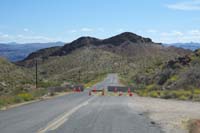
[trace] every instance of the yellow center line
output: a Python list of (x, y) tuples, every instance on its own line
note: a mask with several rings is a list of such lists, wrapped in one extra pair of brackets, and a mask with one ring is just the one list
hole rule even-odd
[(94, 98), (91, 98), (81, 104), (77, 106), (71, 110), (66, 112), (61, 116), (57, 118), (51, 122), (44, 128), (40, 129), (37, 133), (44, 133), (48, 131), (51, 131), (56, 129), (65, 123), (69, 118), (69, 116), (70, 116), (78, 110), (84, 106), (87, 106), (85, 105), (90, 104), (88, 103), (97, 97), (92, 97)]

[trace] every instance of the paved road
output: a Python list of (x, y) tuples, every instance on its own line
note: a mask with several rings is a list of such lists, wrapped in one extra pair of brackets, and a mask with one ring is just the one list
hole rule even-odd
[[(88, 96), (88, 91), (81, 93), (71, 94), (64, 96), (23, 106), (0, 112), (0, 133), (33, 133), (37, 132), (44, 133), (42, 132), (57, 133), (160, 133), (160, 128), (152, 124), (149, 119), (141, 115), (128, 106), (130, 102), (134, 102), (130, 97), (122, 96), (124, 97), (104, 96)], [(118, 83), (117, 75), (111, 74), (102, 82), (96, 85), (97, 89), (105, 87), (109, 85), (117, 85)]]

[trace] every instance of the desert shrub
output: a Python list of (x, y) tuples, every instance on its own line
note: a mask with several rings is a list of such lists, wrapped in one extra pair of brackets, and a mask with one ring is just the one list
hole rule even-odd
[(199, 83), (200, 79), (200, 65), (196, 65), (192, 67), (191, 67), (185, 72), (181, 74), (181, 78), (182, 77), (179, 83), (179, 86), (186, 86), (190, 85), (194, 87), (199, 87), (200, 85), (200, 81)]
[(159, 85), (162, 85), (167, 81), (171, 74), (172, 73), (170, 69), (167, 69), (163, 71), (159, 76), (160, 78), (158, 82)]
[(154, 72), (154, 69), (153, 68), (149, 68), (145, 70), (145, 72), (150, 74)]
[(156, 98), (160, 97), (159, 92), (155, 91), (153, 91), (149, 93), (149, 96), (152, 97)]
[(200, 94), (200, 89), (194, 89), (194, 94), (198, 94), (196, 95)]
[(38, 84), (38, 86), (42, 88), (46, 88), (55, 86), (59, 86), (60, 84), (56, 82), (52, 81), (46, 81), (48, 82), (40, 81)]
[(4, 106), (5, 104), (4, 100), (0, 98), (0, 108)]
[(46, 94), (47, 94), (48, 90), (46, 89), (37, 89), (35, 90), (30, 92), (34, 98), (40, 97)]
[(153, 89), (155, 85), (156, 84), (149, 84), (151, 85), (147, 85), (146, 88), (147, 91), (153, 90)]
[(179, 76), (178, 78), (178, 75), (175, 75), (171, 76), (169, 80), (173, 82), (178, 80)]
[(173, 93), (169, 91), (163, 91), (161, 94), (161, 98), (168, 99), (170, 99), (175, 98), (175, 97)]
[(20, 93), (22, 94), (18, 94), (17, 96), (22, 99), (24, 100), (22, 101), (29, 101), (34, 99), (32, 94), (28, 93)]
[(182, 96), (178, 97), (179, 100), (188, 100), (190, 98), (184, 95), (180, 95)]
[(19, 103), (23, 102), (23, 98), (18, 96), (13, 96), (12, 101), (12, 103)]
[(146, 88), (147, 91), (158, 90), (160, 89), (158, 85), (154, 84), (149, 84), (151, 85), (147, 85)]
[(195, 65), (200, 65), (200, 61), (199, 57), (194, 56), (192, 59), (191, 65), (192, 63), (193, 67)]
[(194, 94), (193, 99), (195, 101), (200, 101), (200, 94), (196, 95), (198, 94)]
[(146, 84), (137, 84), (136, 87), (136, 89), (140, 90), (144, 90), (146, 86), (144, 85)]
[(161, 94), (161, 98), (168, 99), (174, 99), (187, 100), (191, 98), (192, 94), (192, 92), (191, 91), (179, 90), (174, 91), (176, 90), (172, 91), (163, 91)]
[(21, 87), (17, 87), (13, 89), (12, 94), (15, 95), (19, 94), (20, 93), (24, 92), (24, 89)]
[(179, 90), (175, 91), (171, 91), (175, 94), (175, 98), (180, 98), (182, 96), (191, 97), (192, 93), (191, 91)]
[(140, 96), (145, 97), (149, 96), (148, 95), (147, 91), (143, 90), (137, 90), (136, 93)]

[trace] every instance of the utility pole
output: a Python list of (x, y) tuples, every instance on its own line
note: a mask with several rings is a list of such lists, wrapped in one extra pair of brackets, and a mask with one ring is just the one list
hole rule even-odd
[[(89, 53), (89, 46), (87, 46), (87, 51), (85, 59), (87, 60), (87, 71), (86, 69), (87, 73), (86, 71), (87, 74), (86, 79), (88, 83), (88, 79), (89, 75), (88, 77), (89, 73), (88, 75), (89, 71), (88, 73), (89, 69), (88, 67), (89, 67), (90, 56)], [(87, 57), (87, 55), (88, 55), (88, 56)]]
[(80, 79), (81, 81), (80, 76), (81, 72), (80, 69), (78, 73), (79, 77), (79, 82), (80, 84)]
[(35, 83), (37, 89), (38, 87), (38, 63), (36, 58), (35, 63)]

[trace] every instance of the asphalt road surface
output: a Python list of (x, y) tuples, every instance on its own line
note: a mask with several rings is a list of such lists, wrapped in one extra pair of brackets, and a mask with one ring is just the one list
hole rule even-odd
[[(0, 133), (45, 133), (43, 132), (52, 133), (160, 133), (161, 129), (149, 119), (133, 109), (129, 107), (129, 103), (134, 102), (132, 98), (127, 96), (89, 96), (87, 91), (80, 93), (76, 93), (70, 94), (52, 99), (38, 102), (18, 107), (4, 111), (0, 111)], [(109, 85), (118, 85), (118, 78), (116, 74), (110, 74), (105, 80), (95, 86), (97, 89), (104, 88)]]

